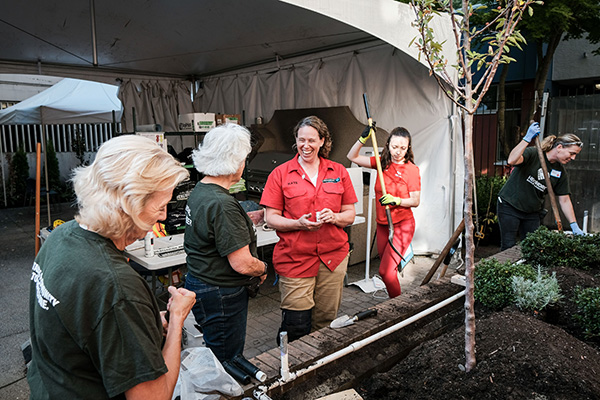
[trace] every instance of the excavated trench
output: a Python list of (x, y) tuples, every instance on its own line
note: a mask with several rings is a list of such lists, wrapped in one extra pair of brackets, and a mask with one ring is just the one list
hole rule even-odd
[[(413, 348), (463, 324), (464, 320), (464, 297), (459, 294), (465, 287), (450, 282), (450, 278), (446, 277), (426, 285), (422, 286), (406, 295), (391, 299), (376, 306), (378, 312), (376, 316), (341, 329), (324, 328), (289, 344), (288, 349), (289, 369), (291, 378), (285, 381), (281, 379), (281, 360), (279, 348), (274, 348), (249, 360), (267, 374), (267, 381), (261, 384), (255, 383), (244, 386), (244, 397), (254, 398), (258, 390), (275, 400), (317, 399), (326, 395), (350, 388), (375, 373), (387, 371), (399, 361), (408, 355)], [(363, 343), (361, 348), (352, 352), (347, 352), (347, 347), (357, 342)], [(369, 344), (363, 344), (370, 341), (369, 336), (392, 332)], [(445, 301), (446, 305), (422, 317), (420, 313), (428, 312), (433, 307)], [(391, 327), (410, 319), (415, 321), (397, 330)], [(325, 358), (327, 363), (323, 364)]]

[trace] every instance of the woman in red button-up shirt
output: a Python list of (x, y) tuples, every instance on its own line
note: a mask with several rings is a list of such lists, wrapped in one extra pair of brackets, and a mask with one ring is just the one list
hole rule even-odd
[(327, 159), (331, 148), (331, 137), (325, 123), (313, 115), (299, 122), (293, 131), (296, 139), (297, 156), (276, 168), (269, 176), (260, 203), (266, 207), (266, 223), (276, 230), (280, 239), (274, 248), (273, 263), (276, 271), (279, 275), (279, 286), (281, 294), (282, 322), (280, 332), (288, 331), (288, 340), (294, 340), (317, 329), (327, 326), (336, 317), (341, 301), (343, 282), (347, 268), (349, 249), (348, 238), (343, 229), (354, 221), (356, 196), (347, 169), (340, 164)]

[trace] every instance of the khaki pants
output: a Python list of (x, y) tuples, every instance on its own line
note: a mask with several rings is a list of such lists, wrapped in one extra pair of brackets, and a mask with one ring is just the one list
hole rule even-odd
[(313, 309), (312, 318), (312, 329), (315, 330), (328, 326), (332, 320), (336, 318), (338, 310), (341, 304), (344, 278), (346, 274), (348, 264), (349, 256), (348, 254), (332, 273), (323, 263), (320, 263), (317, 277), (299, 278), (279, 277), (279, 288), (281, 295), (281, 308), (296, 311), (303, 311)]

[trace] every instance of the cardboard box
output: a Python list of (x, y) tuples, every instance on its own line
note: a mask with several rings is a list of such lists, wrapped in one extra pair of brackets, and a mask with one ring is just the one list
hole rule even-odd
[(207, 132), (216, 126), (215, 121), (215, 113), (189, 113), (187, 114), (180, 114), (178, 118), (178, 125), (179, 131)]
[(240, 125), (242, 123), (240, 114), (216, 114), (216, 125), (218, 126), (222, 124), (228, 123), (232, 123)]

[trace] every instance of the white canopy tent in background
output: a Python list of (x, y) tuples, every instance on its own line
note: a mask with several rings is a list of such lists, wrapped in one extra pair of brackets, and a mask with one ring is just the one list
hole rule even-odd
[(121, 121), (121, 103), (117, 97), (118, 86), (83, 80), (65, 78), (46, 90), (19, 103), (0, 111), (0, 124), (6, 125), (11, 124), (57, 124), (90, 123), (113, 122), (113, 110), (115, 114), (115, 121)]
[[(318, 4), (321, 12), (330, 11), (330, 16), (343, 18), (344, 22), (371, 25), (370, 34), (387, 37), (393, 45), (382, 43), (353, 46), (344, 50), (339, 49), (286, 60), (279, 60), (271, 64), (203, 78), (194, 102), (194, 110), (201, 112), (218, 112), (225, 109), (228, 113), (245, 113), (249, 117), (262, 116), (268, 121), (276, 109), (289, 109), (348, 105), (356, 117), (367, 124), (362, 94), (367, 92), (371, 112), (378, 125), (388, 131), (397, 126), (404, 126), (411, 132), (416, 162), (421, 171), (422, 186), (420, 206), (414, 210), (417, 226), (412, 246), (417, 254), (440, 253), (462, 218), (462, 203), (464, 188), (463, 148), (459, 114), (455, 106), (444, 94), (425, 66), (416, 59), (417, 53), (407, 45), (417, 34), (410, 26), (409, 5), (385, 0), (368, 2), (356, 1), (343, 2), (348, 6), (340, 9), (335, 1), (288, 1), (294, 4)], [(446, 38), (451, 36), (450, 26), (439, 26)], [(348, 132), (348, 135), (359, 137), (360, 132)], [(455, 57), (449, 50), (448, 57)]]
[[(66, 78), (49, 88), (15, 105), (0, 111), (0, 125), (39, 124), (43, 126), (42, 149), (45, 159), (46, 151), (46, 133), (45, 126), (54, 124), (95, 123), (107, 123), (120, 121), (122, 112), (121, 103), (117, 97), (118, 86), (110, 85), (96, 82)], [(4, 177), (4, 162), (3, 151), (0, 145), (0, 153), (2, 172)], [(48, 221), (50, 225), (50, 210), (48, 206)], [(45, 163), (46, 171), (46, 183), (47, 181), (47, 163)], [(5, 192), (5, 183), (3, 178), (3, 187)]]

